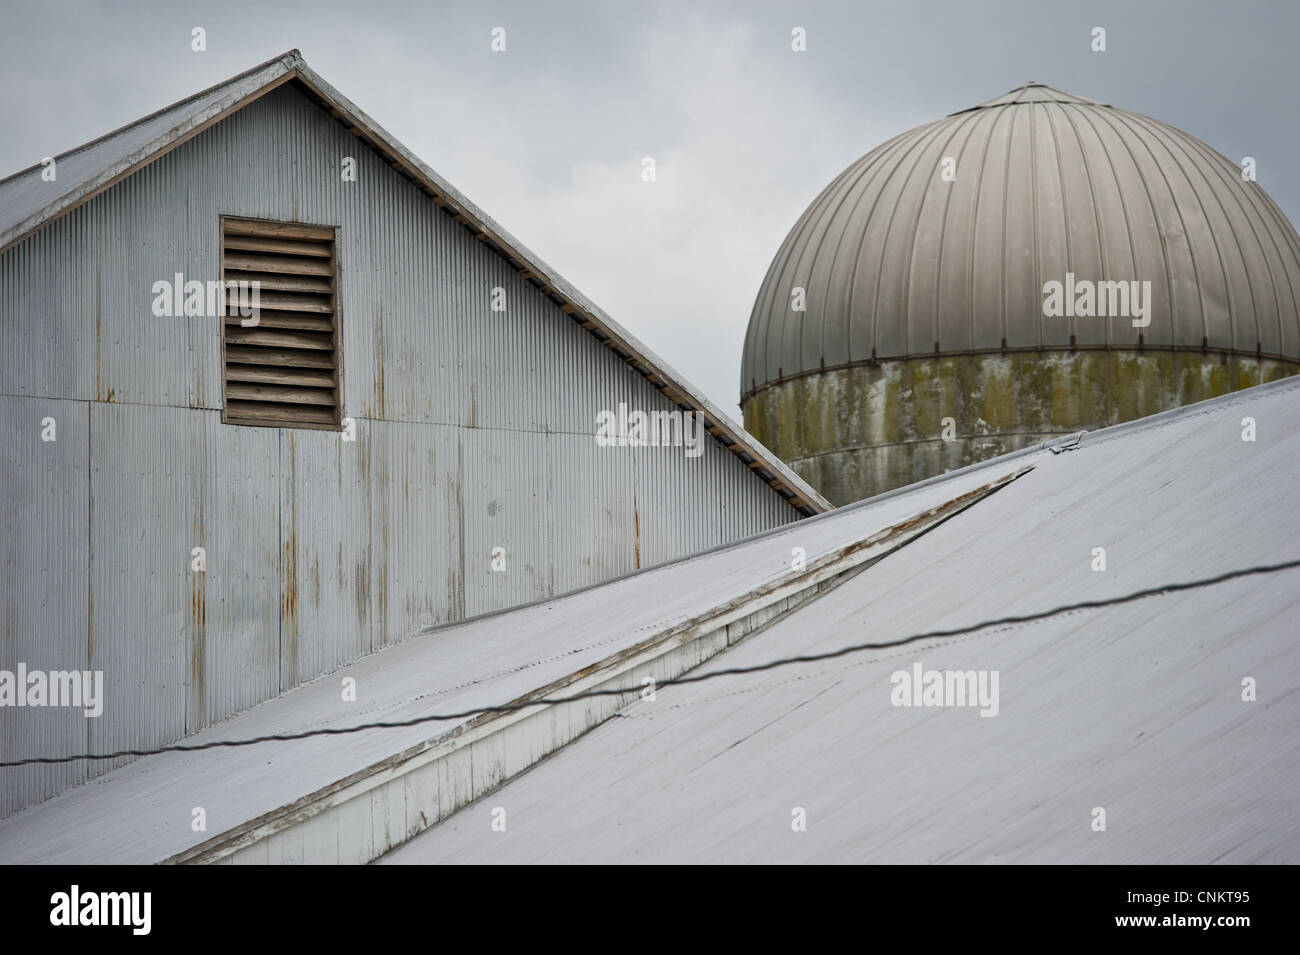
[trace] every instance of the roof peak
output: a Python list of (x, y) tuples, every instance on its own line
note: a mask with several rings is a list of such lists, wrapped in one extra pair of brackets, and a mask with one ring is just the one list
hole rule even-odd
[(1098, 106), (1109, 106), (1104, 103), (1051, 87), (1037, 81), (1028, 81), (1001, 95), (983, 103), (949, 114), (954, 115), (979, 109), (984, 109), (1003, 106), (1050, 102)]
[(528, 277), (542, 294), (633, 366), (659, 390), (679, 393), (678, 405), (711, 421), (710, 435), (751, 469), (782, 498), (805, 516), (830, 509), (832, 505), (811, 486), (628, 331), (603, 312), (315, 72), (295, 47), (220, 83), (56, 157), (59, 176), (54, 187), (39, 177), (44, 166), (39, 163), (0, 181), (0, 251), (4, 251), (215, 123), (221, 122), (279, 84), (291, 82), (407, 180), (438, 202), (436, 207), (453, 216), (482, 243)]

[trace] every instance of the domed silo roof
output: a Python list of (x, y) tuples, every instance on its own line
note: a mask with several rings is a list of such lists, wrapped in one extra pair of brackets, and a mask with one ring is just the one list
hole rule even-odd
[[(1300, 236), (1258, 184), (1243, 180), (1241, 167), (1190, 135), (1154, 119), (1031, 82), (998, 98), (904, 133), (862, 157), (831, 183), (803, 214), (781, 246), (760, 289), (747, 332), (742, 364), (742, 397), (767, 383), (825, 369), (920, 355), (1081, 348), (1207, 349), (1297, 361), (1300, 357)], [(1123, 319), (1043, 316), (1043, 283), (1067, 276), (1094, 281), (1150, 281), (1150, 324), (1142, 329)], [(805, 288), (806, 312), (792, 310), (792, 288)], [(941, 176), (945, 157), (956, 162), (952, 182)]]

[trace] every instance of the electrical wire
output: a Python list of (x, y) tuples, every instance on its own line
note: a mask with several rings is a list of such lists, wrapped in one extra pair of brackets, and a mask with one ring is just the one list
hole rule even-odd
[[(1188, 591), (1248, 576), (1273, 573), (1300, 567), (1300, 558), (1282, 563), (1255, 566), (1201, 579), (1152, 587), (1116, 597), (1078, 602), (1028, 614), (1012, 615), (955, 628), (928, 631), (889, 641), (857, 643), (829, 651), (785, 657), (758, 664), (725, 668), (656, 681), (653, 688), (700, 683), (725, 677), (763, 672), (787, 666), (835, 659), (858, 653), (899, 647), (924, 640), (965, 635), (992, 627), (1035, 622), (1064, 614), (1119, 605), (1159, 595)], [(21, 766), (156, 755), (169, 752), (191, 752), (219, 748), (233, 748), (269, 742), (284, 742), (331, 735), (344, 735), (376, 729), (408, 728), (426, 723), (466, 719), (489, 713), (507, 713), (540, 706), (561, 704), (601, 697), (639, 694), (643, 688), (638, 686), (613, 689), (594, 689), (566, 696), (545, 697), (496, 705), (487, 705), (457, 712), (425, 715), (404, 720), (378, 721), (343, 727), (322, 727), (291, 733), (265, 735), (243, 739), (171, 744), (149, 749), (127, 749), (101, 754), (85, 754), (57, 757), (35, 757), (0, 762), (0, 768), (13, 768)]]

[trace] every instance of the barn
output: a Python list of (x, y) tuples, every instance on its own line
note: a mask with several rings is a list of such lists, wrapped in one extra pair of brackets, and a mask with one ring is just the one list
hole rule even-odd
[[(0, 524), (0, 745), (6, 760), (74, 751), (104, 753), (165, 745), (423, 630), (565, 594), (800, 520), (830, 507), (823, 498), (657, 357), (310, 69), (296, 49), (100, 138), (0, 181)], [(9, 814), (120, 764), (120, 758), (5, 770), (0, 814)], [(638, 417), (675, 426), (676, 443), (637, 440)], [(64, 697), (98, 694), (94, 717)]]
[[(1300, 660), (1294, 635), (1300, 455), (1300, 376), (1279, 374), (1125, 421), (1040, 435), (913, 483), (834, 507), (289, 53), (118, 133), (0, 183), (0, 425), (10, 444), (3, 465), (0, 697), (0, 861), (7, 864), (664, 863), (1295, 863), (1300, 843), (1291, 794), (1300, 775)], [(242, 308), (216, 319), (190, 313), (233, 294)], [(706, 437), (687, 443), (687, 414)]]

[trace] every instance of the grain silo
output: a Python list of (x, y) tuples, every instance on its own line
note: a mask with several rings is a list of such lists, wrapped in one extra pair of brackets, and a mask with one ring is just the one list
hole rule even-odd
[(845, 503), (1059, 435), (1118, 423), (1300, 372), (1300, 236), (1247, 170), (1187, 134), (1151, 118), (1030, 82), (1008, 94), (901, 134), (852, 164), (817, 197), (784, 240), (759, 291), (744, 346), (741, 394), (746, 428), (835, 503)]

